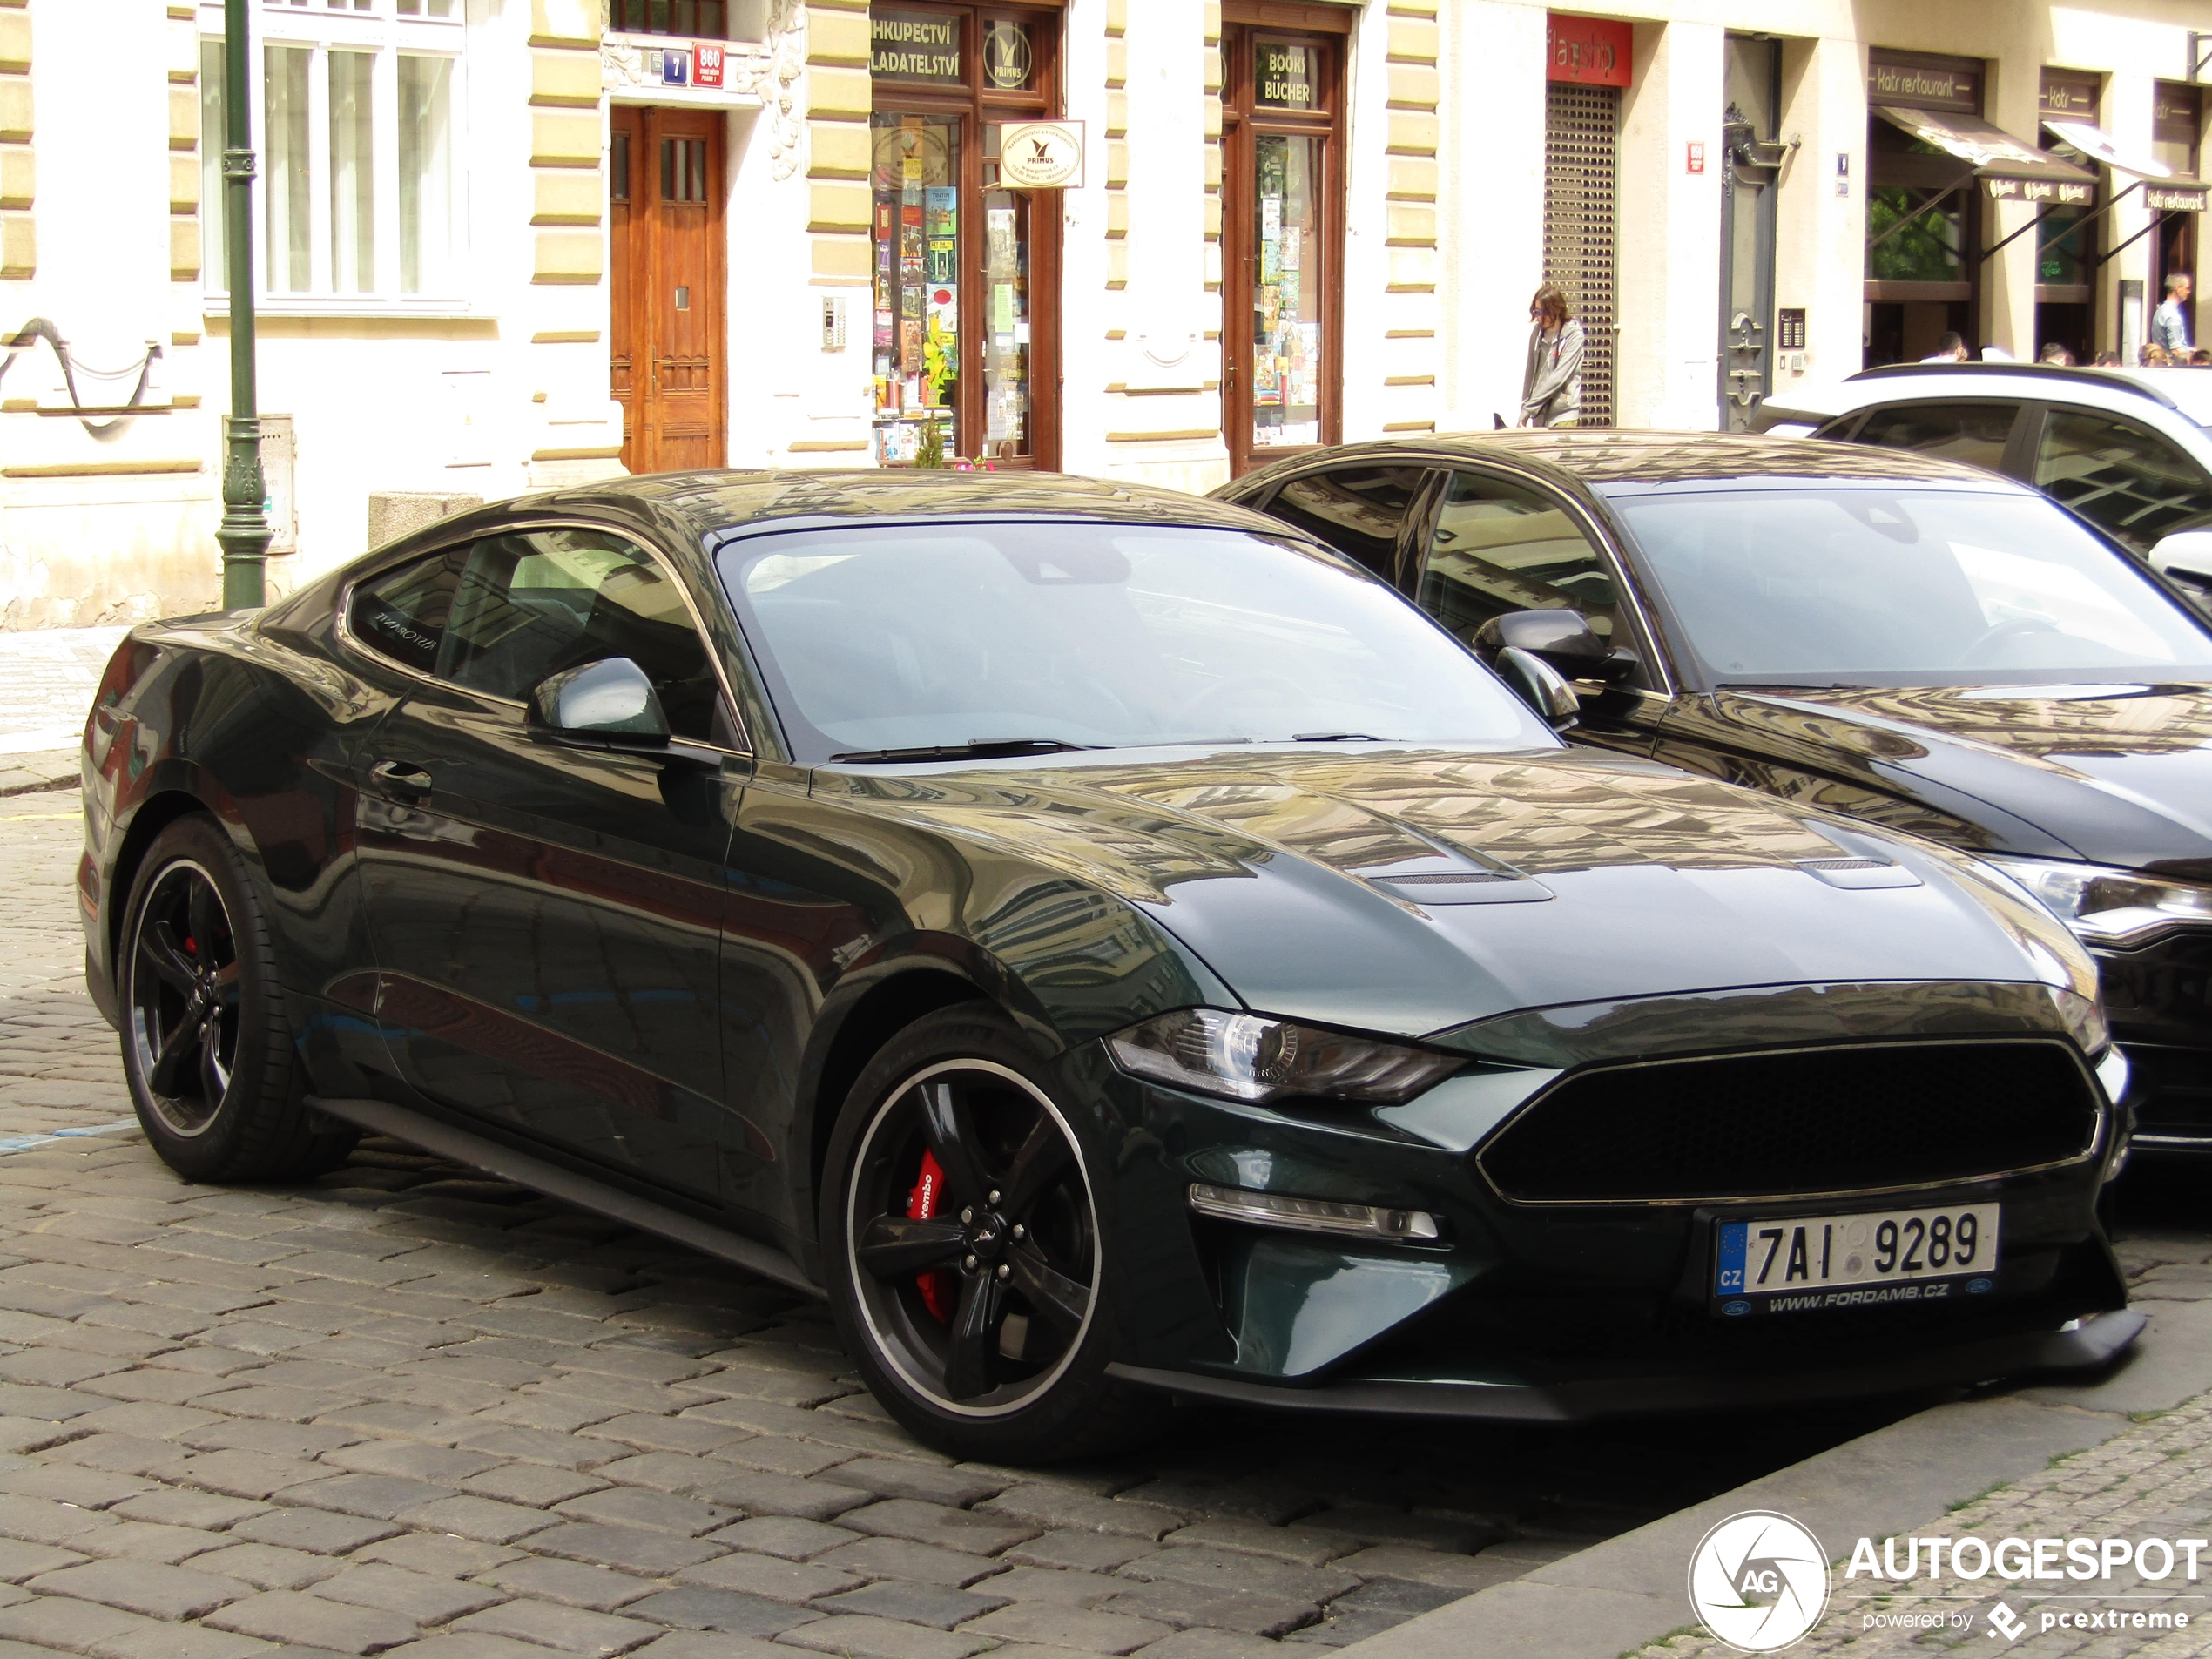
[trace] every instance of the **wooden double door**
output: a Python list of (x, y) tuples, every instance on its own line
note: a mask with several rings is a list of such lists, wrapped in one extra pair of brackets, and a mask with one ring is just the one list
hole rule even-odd
[(623, 463), (632, 475), (725, 465), (728, 399), (724, 118), (720, 111), (618, 105), (610, 112), (610, 199), (611, 257), (610, 390), (624, 411)]

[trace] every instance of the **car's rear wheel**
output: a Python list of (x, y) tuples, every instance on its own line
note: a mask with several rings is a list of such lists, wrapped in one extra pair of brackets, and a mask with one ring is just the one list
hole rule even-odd
[(140, 866), (125, 914), (117, 969), (125, 1072), (137, 1115), (153, 1149), (178, 1172), (198, 1181), (301, 1179), (341, 1163), (357, 1136), (348, 1129), (319, 1123), (304, 1104), (304, 1088), (267, 928), (238, 854), (212, 821), (197, 815), (180, 819), (160, 832)]
[(1093, 1454), (1142, 1439), (1165, 1420), (1170, 1402), (1105, 1375), (1112, 1353), (1107, 1267), (1110, 1237), (1102, 1226), (1091, 1160), (1076, 1116), (1059, 1101), (1021, 1035), (989, 1009), (964, 1004), (927, 1015), (900, 1034), (869, 1064), (850, 1094), (830, 1146), (822, 1203), (822, 1247), (833, 1312), (871, 1388), (890, 1413), (921, 1440), (955, 1456), (1022, 1463)]

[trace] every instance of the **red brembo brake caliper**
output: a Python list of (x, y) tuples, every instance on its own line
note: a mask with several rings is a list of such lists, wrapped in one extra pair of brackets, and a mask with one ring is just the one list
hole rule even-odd
[[(911, 1193), (907, 1214), (910, 1219), (927, 1219), (934, 1217), (945, 1196), (946, 1176), (932, 1151), (925, 1150), (920, 1167), (917, 1183)], [(947, 1270), (934, 1269), (920, 1273), (916, 1282), (927, 1310), (941, 1323), (949, 1324), (956, 1300), (954, 1275)]]

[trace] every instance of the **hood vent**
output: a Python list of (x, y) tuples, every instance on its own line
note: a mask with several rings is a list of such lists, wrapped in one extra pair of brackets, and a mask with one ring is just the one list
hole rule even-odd
[(1797, 867), (1833, 887), (1851, 890), (1918, 887), (1923, 885), (1919, 877), (1902, 867), (1885, 860), (1848, 856), (1797, 860)]
[(1395, 899), (1426, 907), (1460, 904), (1537, 902), (1554, 898), (1552, 890), (1509, 865), (1460, 849), (1440, 849), (1434, 854), (1372, 863), (1349, 872)]

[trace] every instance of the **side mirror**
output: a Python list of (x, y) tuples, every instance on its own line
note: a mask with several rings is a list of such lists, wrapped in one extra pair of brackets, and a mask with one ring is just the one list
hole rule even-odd
[(1486, 660), (1494, 660), (1509, 648), (1535, 657), (1568, 678), (1616, 684), (1630, 678), (1641, 664), (1635, 651), (1608, 649), (1580, 612), (1564, 608), (1511, 612), (1489, 619), (1472, 637), (1475, 650)]
[(1577, 695), (1566, 678), (1541, 658), (1517, 647), (1507, 646), (1497, 651), (1494, 666), (1500, 676), (1554, 732), (1563, 732), (1576, 724), (1581, 705)]
[(556, 672), (540, 683), (531, 694), (525, 718), (525, 728), (534, 735), (597, 746), (651, 748), (666, 745), (671, 736), (669, 724), (651, 683), (634, 661), (626, 658), (613, 658)]
[(2154, 569), (2194, 589), (2212, 586), (2212, 529), (2191, 529), (2171, 533), (2154, 545), (2148, 560)]

